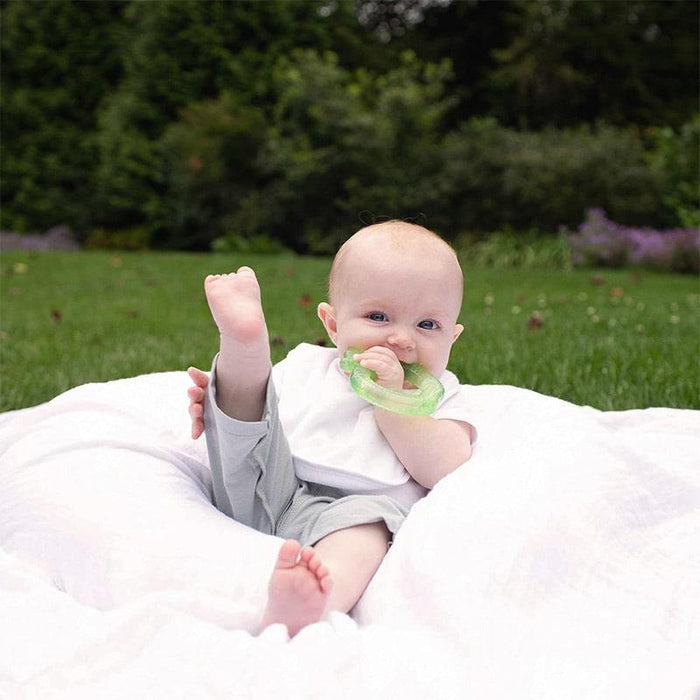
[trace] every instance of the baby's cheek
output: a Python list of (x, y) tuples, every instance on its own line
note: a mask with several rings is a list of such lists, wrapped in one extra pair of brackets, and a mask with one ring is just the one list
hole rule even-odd
[(447, 366), (449, 358), (449, 348), (441, 352), (437, 352), (431, 355), (423, 365), (432, 375), (437, 377), (440, 376)]

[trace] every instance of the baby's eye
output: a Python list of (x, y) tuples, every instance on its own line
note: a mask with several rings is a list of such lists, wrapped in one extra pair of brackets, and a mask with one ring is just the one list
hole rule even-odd
[(386, 315), (382, 312), (373, 312), (368, 314), (367, 313), (367, 318), (373, 321), (378, 322), (386, 322), (388, 319)]
[(427, 330), (435, 330), (439, 328), (439, 324), (433, 320), (423, 320), (418, 325), (419, 328)]

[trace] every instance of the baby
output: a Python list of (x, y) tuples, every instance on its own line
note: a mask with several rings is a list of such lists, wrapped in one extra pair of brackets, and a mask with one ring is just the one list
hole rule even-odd
[[(456, 376), (446, 370), (451, 348), (463, 329), (457, 322), (462, 300), (463, 275), (453, 249), (437, 235), (418, 225), (389, 221), (361, 229), (340, 248), (331, 268), (328, 301), (318, 305), (318, 315), (335, 348), (301, 344), (272, 369), (259, 285), (252, 269), (244, 267), (228, 275), (209, 275), (205, 281), (205, 294), (220, 335), (220, 347), (209, 382), (205, 373), (189, 368), (195, 385), (189, 391), (194, 438), (206, 430), (216, 507), (256, 530), (284, 538), (271, 578), (261, 626), (283, 622), (292, 636), (331, 610), (350, 612), (376, 572), (410, 507), (442, 478), (469, 460), (474, 433)], [(348, 348), (360, 348), (354, 360), (375, 372), (379, 385), (394, 389), (404, 389), (403, 363), (419, 363), (444, 384), (445, 395), (432, 416), (406, 416), (369, 405), (352, 391), (346, 374), (339, 367), (339, 359)]]

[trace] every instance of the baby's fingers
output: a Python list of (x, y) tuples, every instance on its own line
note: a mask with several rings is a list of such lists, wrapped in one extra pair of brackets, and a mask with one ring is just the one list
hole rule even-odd
[(208, 374), (199, 369), (194, 367), (189, 367), (187, 370), (188, 375), (195, 385), (203, 389), (207, 387), (209, 380)]
[(188, 409), (191, 420), (191, 435), (194, 440), (198, 439), (204, 431), (204, 402), (209, 379), (208, 374), (194, 367), (189, 367), (187, 371), (188, 375), (193, 382), (195, 386), (189, 387), (187, 391), (187, 395), (190, 400), (190, 404)]
[(204, 423), (202, 419), (198, 420), (193, 420), (191, 430), (191, 436), (193, 440), (197, 440), (204, 432)]
[(200, 403), (204, 400), (205, 396), (205, 390), (198, 386), (188, 387), (187, 395), (190, 400), (195, 403)]
[(204, 431), (204, 424), (203, 417), (204, 411), (202, 403), (191, 403), (189, 407), (189, 413), (191, 420), (191, 437), (196, 440)]
[(380, 347), (374, 347), (356, 355), (354, 359), (362, 365), (375, 371), (379, 368), (385, 367), (388, 368), (400, 368), (400, 364), (398, 359), (392, 351), (386, 348)]
[(375, 372), (377, 376), (378, 383), (387, 387), (399, 388), (403, 387), (404, 375), (403, 369), (398, 361), (394, 358), (383, 355), (367, 353), (358, 358), (360, 365)]
[(368, 348), (354, 357), (363, 358), (384, 358), (390, 361), (394, 361), (398, 362), (398, 359), (395, 353), (390, 349), (383, 346), (373, 346)]
[(400, 365), (392, 363), (382, 358), (369, 357), (360, 359), (360, 365), (377, 373), (377, 374), (380, 379), (384, 379), (395, 376), (399, 376), (403, 377), (403, 371)]

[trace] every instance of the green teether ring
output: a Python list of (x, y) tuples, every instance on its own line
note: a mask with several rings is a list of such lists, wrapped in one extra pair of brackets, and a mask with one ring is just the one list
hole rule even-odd
[(374, 405), (389, 411), (406, 415), (431, 415), (444, 395), (444, 388), (438, 379), (433, 376), (417, 363), (401, 363), (406, 381), (418, 387), (414, 390), (402, 390), (390, 389), (377, 384), (375, 372), (362, 366), (352, 358), (362, 351), (350, 348), (346, 351), (340, 361), (341, 369), (350, 373), (350, 383), (352, 388), (361, 398)]

